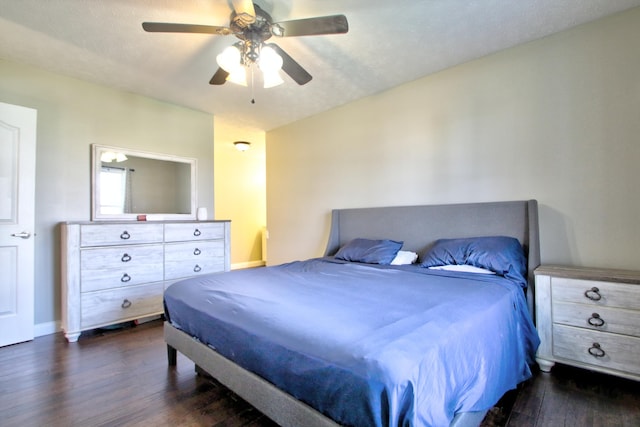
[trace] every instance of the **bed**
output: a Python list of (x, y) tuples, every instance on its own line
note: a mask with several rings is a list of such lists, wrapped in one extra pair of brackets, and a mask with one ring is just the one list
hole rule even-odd
[[(533, 271), (539, 264), (539, 247), (537, 205), (535, 200), (482, 203), (350, 209), (333, 210), (330, 233), (324, 257), (257, 269), (241, 270), (189, 279), (172, 285), (165, 291), (165, 337), (170, 365), (175, 365), (178, 351), (282, 426), (443, 426), (477, 426), (503, 394), (531, 375), (530, 367), (539, 341), (532, 322)], [(418, 254), (417, 263), (393, 265), (401, 256)], [(442, 270), (442, 264), (465, 269)]]

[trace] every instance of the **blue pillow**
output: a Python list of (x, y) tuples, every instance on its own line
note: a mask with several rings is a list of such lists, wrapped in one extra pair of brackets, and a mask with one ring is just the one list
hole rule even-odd
[(349, 261), (376, 264), (388, 265), (393, 261), (404, 242), (385, 239), (377, 240), (357, 238), (350, 241), (340, 248), (334, 258)]
[(421, 262), (420, 267), (429, 267), (445, 265), (470, 265), (492, 271), (517, 282), (523, 287), (527, 287), (527, 263), (523, 248), (519, 241), (515, 238), (503, 236), (481, 237), (453, 239), (443, 239), (437, 240), (432, 248), (426, 253)]

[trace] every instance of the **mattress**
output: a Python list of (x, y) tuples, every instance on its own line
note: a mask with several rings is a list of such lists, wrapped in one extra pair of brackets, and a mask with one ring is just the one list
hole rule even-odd
[(521, 286), (501, 276), (437, 271), (411, 266), (386, 267), (344, 262), (327, 257), (269, 267), (202, 276), (173, 284), (165, 292), (165, 312), (170, 322), (244, 368), (253, 372), (344, 426), (448, 426), (456, 413), (488, 410), (506, 392), (531, 375), (530, 368), (539, 340), (531, 320)]

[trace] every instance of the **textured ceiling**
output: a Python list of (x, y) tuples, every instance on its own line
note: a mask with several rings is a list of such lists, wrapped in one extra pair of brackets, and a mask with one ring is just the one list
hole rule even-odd
[(300, 87), (286, 75), (284, 85), (269, 89), (251, 89), (229, 84), (214, 86), (207, 84), (217, 68), (215, 56), (227, 46), (238, 40), (233, 36), (145, 33), (140, 26), (143, 21), (171, 22), (228, 26), (231, 1), (221, 0), (0, 0), (0, 57), (37, 66), (62, 74), (144, 95), (211, 113), (239, 126), (268, 130), (367, 96), (446, 68), (633, 7), (640, 6), (640, 0), (294, 0), (255, 0), (277, 21), (336, 14), (346, 14), (350, 28), (348, 34), (278, 39), (276, 43), (313, 75), (313, 81)]

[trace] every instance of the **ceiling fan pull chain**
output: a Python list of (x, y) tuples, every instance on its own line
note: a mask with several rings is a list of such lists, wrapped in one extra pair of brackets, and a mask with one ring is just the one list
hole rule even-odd
[(250, 66), (251, 74), (251, 96), (252, 94), (251, 104), (255, 104), (255, 98), (254, 87), (255, 89), (254, 80), (254, 66), (252, 65)]

